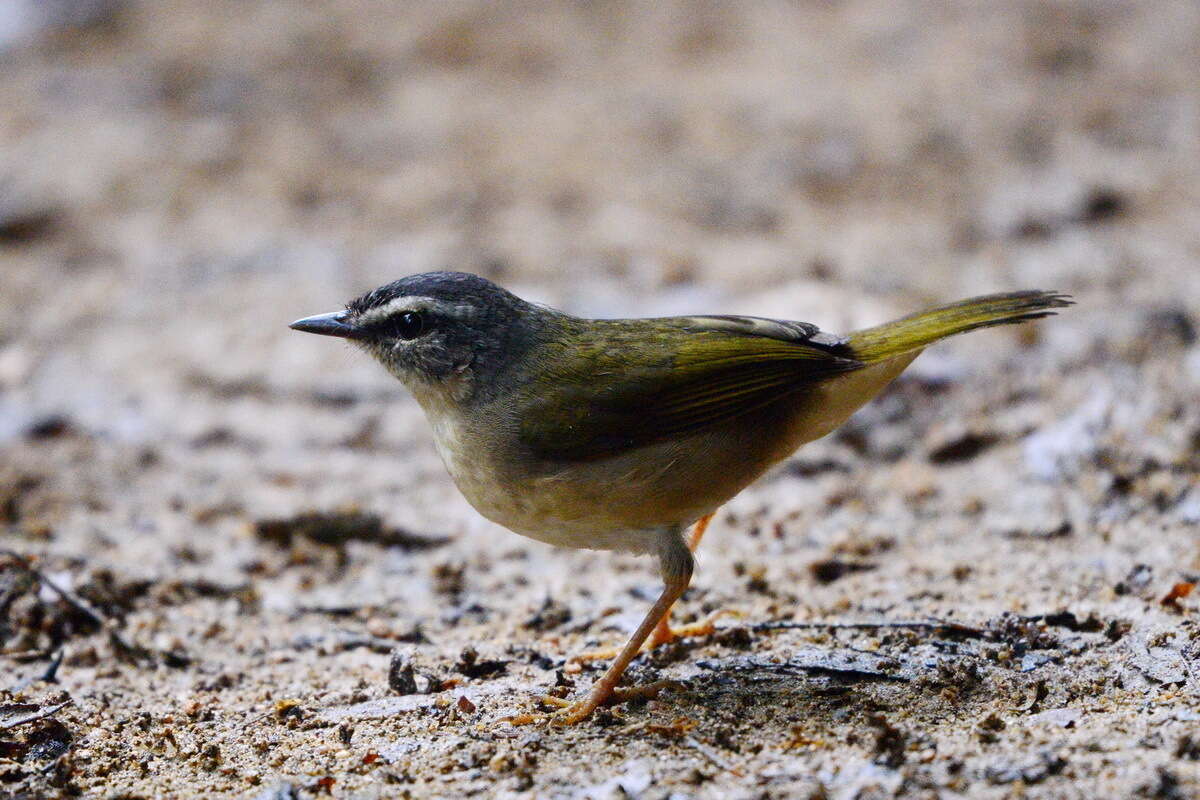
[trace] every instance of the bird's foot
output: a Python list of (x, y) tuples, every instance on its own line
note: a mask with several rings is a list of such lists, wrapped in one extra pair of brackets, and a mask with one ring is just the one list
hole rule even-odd
[[(717, 630), (715, 622), (724, 617), (741, 617), (742, 613), (733, 609), (720, 609), (701, 620), (677, 627), (671, 627), (665, 618), (658, 625), (641, 650), (647, 651), (679, 639), (712, 635)], [(568, 665), (575, 665), (616, 658), (620, 652), (620, 648), (599, 648), (574, 655), (568, 661)]]
[(578, 665), (597, 661), (610, 660), (616, 658), (620, 652), (620, 648), (612, 647), (608, 648), (600, 648), (582, 652), (570, 657), (567, 662), (567, 672), (579, 672)]
[(531, 712), (507, 717), (502, 720), (515, 726), (544, 723), (555, 725), (575, 725), (587, 719), (600, 707), (620, 704), (635, 699), (647, 699), (654, 698), (665, 689), (682, 687), (678, 681), (661, 680), (634, 687), (610, 688), (598, 685), (582, 700), (574, 702), (551, 695), (542, 696), (537, 699), (545, 705), (556, 707), (556, 710), (547, 712)]
[(646, 649), (651, 649), (674, 641), (681, 638), (708, 636), (716, 632), (716, 621), (726, 616), (741, 617), (741, 612), (731, 609), (720, 609), (701, 620), (678, 627), (672, 627), (665, 618), (661, 621), (648, 641)]

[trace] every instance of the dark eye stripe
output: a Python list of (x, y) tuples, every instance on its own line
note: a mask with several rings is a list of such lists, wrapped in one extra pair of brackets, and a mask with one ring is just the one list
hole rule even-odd
[(404, 311), (376, 321), (368, 325), (367, 329), (374, 335), (410, 340), (417, 338), (430, 329), (431, 325), (431, 319), (427, 313), (420, 311)]

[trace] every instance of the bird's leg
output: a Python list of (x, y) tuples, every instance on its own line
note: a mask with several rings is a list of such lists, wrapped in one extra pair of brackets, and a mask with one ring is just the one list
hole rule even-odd
[[(716, 631), (715, 623), (718, 618), (736, 613), (727, 609), (720, 609), (702, 620), (675, 629), (670, 626), (670, 610), (661, 618), (648, 642), (648, 648), (654, 648), (682, 637), (710, 635)], [(695, 553), (715, 511), (699, 519), (692, 527), (688, 540), (689, 551)]]
[[(645, 649), (652, 649), (680, 637), (708, 635), (715, 631), (715, 620), (732, 612), (725, 610), (719, 611), (704, 620), (674, 629), (670, 628), (670, 609), (660, 618), (653, 633), (645, 643)], [(615, 658), (621, 653), (614, 647), (591, 650), (577, 654), (570, 659), (571, 663), (578, 664)], [(687, 546), (689, 552), (694, 553), (715, 511), (703, 517), (692, 526), (688, 539)]]
[[(659, 620), (652, 635), (646, 640), (645, 649), (652, 649), (682, 637), (711, 635), (716, 630), (715, 622), (722, 617), (738, 613), (728, 609), (722, 609), (697, 622), (675, 628), (670, 627), (670, 608)], [(602, 648), (577, 654), (569, 660), (576, 664), (615, 658), (620, 654), (616, 648)], [(715, 511), (698, 520), (692, 527), (688, 539), (687, 546), (690, 553), (695, 552)]]
[(566, 724), (574, 724), (587, 718), (598, 707), (614, 699), (625, 699), (638, 694), (637, 690), (619, 692), (616, 687), (627, 667), (640, 651), (644, 642), (674, 603), (685, 591), (692, 575), (694, 562), (691, 551), (683, 542), (678, 530), (673, 530), (663, 538), (659, 553), (660, 569), (665, 584), (662, 592), (630, 639), (606, 672), (596, 683), (585, 699), (566, 709), (562, 722)]
[[(642, 687), (618, 690), (617, 686), (628, 666), (641, 650), (643, 644), (657, 624), (687, 587), (690, 581), (694, 563), (691, 552), (683, 540), (677, 528), (663, 537), (659, 551), (660, 569), (664, 582), (664, 589), (637, 629), (605, 673), (595, 684), (585, 699), (568, 705), (557, 699), (545, 698), (547, 702), (566, 706), (552, 715), (555, 722), (562, 724), (575, 724), (587, 718), (599, 707), (608, 703), (622, 701), (633, 697), (654, 695), (667, 685), (661, 682)], [(526, 714), (508, 719), (516, 725), (537, 721), (539, 716)]]
[(715, 511), (702, 517), (694, 523), (691, 529), (688, 540), (688, 548), (691, 553), (695, 553), (708, 526), (715, 514)]

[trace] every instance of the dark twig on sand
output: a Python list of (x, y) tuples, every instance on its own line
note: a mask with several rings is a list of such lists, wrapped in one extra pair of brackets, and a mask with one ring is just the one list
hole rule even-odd
[(42, 674), (25, 678), (13, 685), (8, 691), (15, 693), (22, 691), (37, 682), (49, 683), (53, 683), (57, 682), (57, 672), (63, 661), (64, 657), (64, 651), (59, 650), (53, 657)]
[(34, 566), (29, 558), (17, 552), (5, 549), (0, 551), (0, 553), (17, 559), (23, 569), (36, 577), (40, 583), (59, 595), (66, 603), (92, 621), (102, 630), (106, 630), (117, 652), (134, 660), (145, 660), (151, 658), (151, 654), (143, 648), (129, 642), (110, 623), (109, 618), (81, 597), (59, 585), (48, 577), (41, 570)]
[(861, 630), (902, 629), (942, 631), (969, 638), (987, 638), (989, 634), (986, 630), (946, 620), (929, 619), (931, 620), (907, 621), (841, 622), (799, 621), (782, 620), (762, 623), (752, 626), (751, 630), (758, 632), (792, 629), (848, 629)]
[(11, 710), (11, 714), (0, 715), (0, 730), (7, 730), (49, 717), (73, 702), (69, 699), (54, 705), (40, 707), (27, 704), (11, 704), (10, 706), (0, 707), (0, 712)]

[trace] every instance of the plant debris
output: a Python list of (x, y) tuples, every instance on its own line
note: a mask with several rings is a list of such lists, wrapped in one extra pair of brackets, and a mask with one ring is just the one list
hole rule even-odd
[(411, 653), (397, 648), (391, 655), (388, 668), (387, 681), (389, 688), (398, 695), (426, 694), (439, 691), (442, 681), (438, 678), (423, 671), (418, 671)]
[(852, 561), (833, 558), (809, 564), (809, 570), (815, 580), (823, 584), (829, 584), (851, 573), (869, 571), (875, 569), (877, 565), (872, 563)]
[(946, 464), (966, 461), (974, 458), (999, 442), (1001, 438), (995, 432), (967, 431), (953, 438), (933, 444), (928, 453), (928, 460), (935, 464)]
[(772, 661), (747, 657), (717, 660), (699, 660), (697, 665), (706, 670), (727, 670), (733, 672), (764, 672), (786, 675), (812, 673), (851, 681), (862, 680), (875, 680), (904, 682), (916, 679), (922, 670), (921, 665), (903, 661), (896, 658), (848, 649), (804, 647), (784, 661)]
[(454, 668), (459, 673), (469, 678), (476, 679), (484, 679), (493, 677), (505, 672), (510, 662), (501, 660), (491, 659), (480, 660), (478, 653), (474, 648), (468, 647), (462, 651)]
[(907, 739), (900, 729), (894, 725), (881, 715), (872, 715), (867, 718), (868, 723), (876, 729), (875, 741), (874, 745), (876, 754), (875, 762), (890, 769), (897, 769), (905, 762), (906, 758)]
[(0, 730), (7, 730), (52, 716), (60, 710), (71, 704), (71, 700), (67, 699), (56, 704), (48, 705), (43, 705), (23, 703), (12, 703), (0, 704)]
[(446, 544), (450, 539), (443, 537), (430, 537), (418, 535), (403, 529), (385, 527), (379, 515), (354, 511), (308, 512), (288, 518), (258, 520), (255, 524), (255, 534), (261, 538), (283, 547), (290, 547), (297, 538), (304, 539), (325, 545), (340, 547), (351, 541), (365, 542), (411, 550), (431, 549)]

